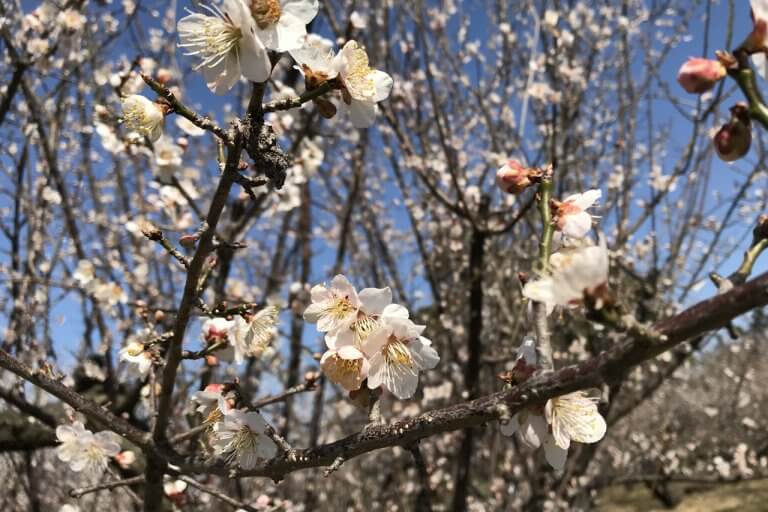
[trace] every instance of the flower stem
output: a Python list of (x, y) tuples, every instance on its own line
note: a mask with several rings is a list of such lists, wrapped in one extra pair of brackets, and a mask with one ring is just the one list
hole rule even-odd
[[(549, 203), (552, 195), (553, 186), (550, 175), (544, 177), (541, 182), (538, 193), (538, 206), (542, 221), (542, 234), (540, 244), (538, 270), (543, 275), (547, 270), (551, 253), (551, 246), (554, 229), (552, 222), (552, 216)], [(553, 355), (547, 318), (546, 303), (533, 302), (534, 322), (539, 352), (541, 368), (546, 371), (554, 371)]]

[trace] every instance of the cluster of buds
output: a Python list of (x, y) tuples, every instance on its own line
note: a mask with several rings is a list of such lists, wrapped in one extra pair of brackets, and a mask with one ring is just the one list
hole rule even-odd
[(747, 105), (743, 103), (739, 103), (730, 108), (731, 116), (729, 121), (721, 127), (715, 135), (713, 139), (714, 146), (718, 155), (723, 161), (730, 162), (734, 161), (745, 156), (749, 150), (752, 138), (751, 131), (751, 121)]
[(551, 175), (552, 169), (551, 165), (542, 168), (528, 167), (515, 160), (508, 160), (504, 165), (497, 170), (496, 177), (497, 184), (504, 192), (512, 194), (519, 194), (529, 187), (540, 182), (543, 178)]

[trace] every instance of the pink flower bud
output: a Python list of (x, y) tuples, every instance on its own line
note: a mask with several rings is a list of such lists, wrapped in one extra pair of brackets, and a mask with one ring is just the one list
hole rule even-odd
[(713, 138), (713, 143), (718, 155), (723, 161), (730, 162), (734, 161), (746, 155), (749, 150), (751, 143), (751, 122), (747, 105), (740, 103), (731, 107), (731, 119), (724, 125), (720, 129)]
[(194, 248), (200, 236), (193, 234), (187, 234), (180, 237), (179, 242), (183, 247), (188, 248)]
[(726, 69), (720, 61), (701, 58), (690, 58), (680, 69), (678, 76), (678, 82), (688, 93), (701, 94), (712, 89), (718, 81), (724, 78), (726, 74)]
[(522, 192), (533, 183), (530, 174), (530, 169), (524, 166), (520, 163), (514, 160), (510, 160), (498, 170), (496, 176), (498, 186), (507, 193), (518, 194)]
[(209, 392), (217, 393), (221, 394), (223, 392), (224, 388), (224, 384), (216, 383), (212, 384), (208, 384), (204, 389), (204, 391)]

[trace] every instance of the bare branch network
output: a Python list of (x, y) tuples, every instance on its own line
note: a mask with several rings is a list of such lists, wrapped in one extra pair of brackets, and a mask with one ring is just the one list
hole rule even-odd
[[(756, 481), (768, 475), (768, 439), (758, 427), (768, 421), (768, 393), (756, 378), (768, 369), (763, 353), (768, 284), (760, 259), (768, 244), (765, 151), (755, 131), (768, 128), (768, 112), (759, 81), (768, 77), (768, 1), (751, 1), (751, 27), (739, 26), (736, 3), (625, 1), (620, 7), (587, 0), (562, 9), (557, 2), (383, 2), (336, 0), (212, 0), (182, 12), (170, 3), (48, 2), (32, 8), (0, 2), (0, 137), (0, 277), (5, 334), (0, 345), (0, 475), (9, 482), (0, 509), (39, 510), (79, 506), (117, 510), (341, 510), (589, 510), (614, 482), (643, 485), (667, 507), (680, 502), (679, 483)], [(691, 37), (710, 58), (690, 58), (673, 78), (664, 75)], [(745, 97), (719, 116), (732, 91)], [(728, 18), (725, 40), (711, 25)], [(262, 477), (257, 489), (241, 479)]]

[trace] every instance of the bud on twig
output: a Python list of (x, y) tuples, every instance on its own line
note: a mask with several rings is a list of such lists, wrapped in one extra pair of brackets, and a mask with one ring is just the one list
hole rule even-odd
[(748, 107), (743, 103), (739, 103), (731, 107), (731, 119), (724, 125), (720, 129), (713, 138), (713, 142), (718, 155), (723, 161), (730, 162), (734, 161), (746, 155), (749, 150), (751, 143), (751, 122)]
[(727, 75), (726, 68), (720, 60), (713, 60), (701, 58), (691, 58), (680, 68), (677, 79), (680, 84), (688, 93), (701, 94), (710, 90), (722, 79)]
[(516, 160), (508, 160), (504, 165), (497, 170), (496, 178), (498, 186), (505, 192), (513, 194), (519, 194), (532, 185), (541, 181), (542, 177), (548, 172), (548, 169), (526, 167)]

